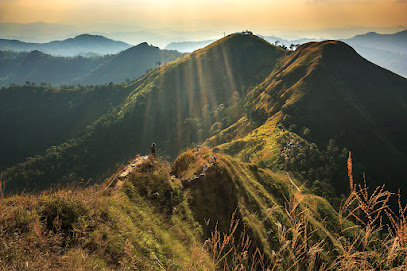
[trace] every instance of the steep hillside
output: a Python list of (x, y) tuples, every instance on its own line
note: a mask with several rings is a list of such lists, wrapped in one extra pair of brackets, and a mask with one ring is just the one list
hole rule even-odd
[[(342, 254), (340, 244), (331, 233), (336, 227), (339, 220), (338, 215), (326, 200), (301, 191), (289, 177), (276, 174), (268, 170), (263, 170), (252, 164), (242, 163), (230, 157), (219, 155), (216, 165), (211, 165), (204, 174), (200, 174), (210, 155), (214, 155), (209, 149), (188, 150), (179, 156), (172, 167), (172, 172), (181, 178), (170, 177), (170, 168), (162, 162), (139, 157), (128, 166), (132, 171), (126, 175), (121, 170), (100, 187), (96, 186), (83, 190), (71, 187), (54, 192), (46, 192), (39, 195), (24, 195), (1, 199), (2, 210), (10, 210), (2, 214), (0, 222), (3, 236), (9, 245), (2, 247), (0, 257), (6, 260), (1, 262), (5, 267), (18, 268), (26, 262), (33, 268), (39, 265), (67, 269), (76, 261), (87, 269), (96, 266), (112, 268), (141, 268), (154, 269), (158, 266), (171, 270), (195, 268), (202, 270), (219, 268), (233, 256), (240, 256), (246, 249), (249, 257), (236, 260), (246, 268), (252, 264), (256, 265), (255, 259), (260, 260), (262, 265), (277, 264), (282, 267), (291, 265), (291, 258), (279, 258), (292, 249), (283, 249), (280, 238), (297, 238), (282, 235), (281, 228), (293, 226), (295, 214), (299, 222), (306, 219), (308, 234), (299, 229), (298, 236), (310, 238), (294, 244), (299, 249), (304, 245), (311, 246), (319, 240), (324, 240), (325, 252), (321, 251), (314, 255), (318, 260), (317, 265), (332, 263), (334, 257)], [(237, 241), (245, 234), (250, 243), (242, 247), (236, 242), (236, 255), (228, 255), (220, 250), (217, 255), (213, 242), (217, 231), (228, 234)], [(46, 252), (51, 252), (47, 257), (40, 256)], [(11, 228), (18, 234), (12, 235)], [(351, 225), (347, 221), (343, 226)], [(303, 263), (309, 260), (304, 258)]]
[[(241, 115), (241, 108), (238, 104), (239, 95), (244, 98), (246, 89), (255, 85), (269, 74), (285, 51), (280, 48), (272, 46), (258, 37), (238, 34), (230, 36), (179, 60), (160, 67), (152, 71), (130, 86), (134, 89), (121, 106), (116, 108), (114, 112), (104, 116), (89, 126), (83, 135), (53, 149), (49, 149), (46, 155), (36, 157), (6, 171), (7, 188), (14, 190), (27, 183), (27, 188), (45, 187), (56, 181), (76, 180), (80, 177), (86, 179), (95, 178), (120, 161), (126, 160), (138, 152), (147, 152), (152, 141), (157, 142), (159, 153), (175, 157), (182, 148), (210, 136), (213, 123), (218, 122), (219, 129)], [(232, 109), (226, 120), (222, 115), (224, 111), (222, 108)], [(51, 170), (35, 170), (44, 165), (52, 165)], [(56, 161), (52, 158), (56, 156), (60, 158)]]
[[(280, 68), (274, 70), (266, 80), (248, 93), (248, 105), (253, 113), (249, 117), (262, 123), (267, 120), (264, 124), (248, 136), (245, 141), (255, 140), (257, 146), (260, 142), (264, 141), (257, 151), (258, 155), (268, 157), (285, 157), (282, 151), (287, 142), (280, 144), (274, 139), (285, 130), (293, 132), (322, 148), (333, 138), (339, 146), (349, 148), (353, 153), (358, 165), (358, 174), (364, 171), (369, 179), (373, 179), (378, 183), (385, 183), (394, 189), (406, 186), (404, 167), (407, 163), (406, 142), (400, 137), (406, 135), (407, 131), (401, 123), (407, 123), (407, 80), (383, 69), (367, 61), (358, 55), (352, 48), (341, 42), (333, 41), (326, 41), (319, 43), (309, 43), (301, 46), (293, 53), (286, 58)], [(245, 152), (245, 144), (239, 144), (244, 147), (233, 152)], [(258, 160), (251, 150), (254, 159)], [(288, 159), (295, 159), (295, 156)]]
[(75, 37), (66, 39), (61, 41), (53, 41), (46, 43), (28, 43), (16, 40), (0, 39), (0, 50), (4, 51), (25, 52), (36, 50), (40, 51), (46, 54), (61, 56), (74, 56), (83, 53), (93, 52), (100, 55), (115, 54), (131, 47), (132, 45), (119, 41), (112, 40), (104, 37), (96, 35), (83, 34)]

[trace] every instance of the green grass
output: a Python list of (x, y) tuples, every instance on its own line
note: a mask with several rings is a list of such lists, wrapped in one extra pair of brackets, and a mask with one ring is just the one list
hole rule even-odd
[(104, 191), (104, 187), (95, 186), (85, 189), (70, 187), (61, 190), (44, 192), (39, 195), (21, 195), (1, 199), (0, 226), (2, 237), (0, 259), (1, 267), (9, 270), (25, 268), (27, 264), (31, 268), (36, 269), (46, 267), (53, 269), (72, 270), (79, 266), (81, 270), (100, 269), (109, 269), (176, 270), (183, 269), (212, 270), (213, 263), (208, 255), (202, 251), (201, 229), (194, 224), (187, 205), (176, 184), (170, 183), (168, 167), (163, 164), (149, 164), (132, 175), (120, 188)]

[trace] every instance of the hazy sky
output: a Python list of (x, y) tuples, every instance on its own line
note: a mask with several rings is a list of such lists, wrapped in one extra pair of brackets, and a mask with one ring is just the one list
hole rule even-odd
[(311, 29), (357, 25), (368, 26), (384, 26), (407, 25), (407, 0), (252, 0), (248, 1), (238, 0), (0, 0), (0, 21), (26, 23), (39, 21), (68, 24), (82, 27), (86, 27), (105, 24), (112, 25), (110, 31), (119, 30), (118, 25), (132, 27), (158, 28), (169, 27), (181, 30), (226, 30), (240, 28), (264, 31), (272, 27), (276, 29)]

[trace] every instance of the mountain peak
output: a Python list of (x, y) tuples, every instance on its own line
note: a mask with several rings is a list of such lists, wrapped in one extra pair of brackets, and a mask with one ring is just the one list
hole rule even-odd
[(150, 47), (147, 42), (143, 42), (141, 43), (134, 47)]
[(99, 35), (83, 34), (79, 35), (78, 35), (73, 38), (76, 40), (83, 40), (100, 39), (107, 39), (106, 37)]
[(243, 49), (247, 54), (250, 50), (251, 53), (261, 54), (263, 53), (266, 55), (272, 51), (278, 52), (280, 54), (286, 51), (279, 47), (272, 45), (268, 42), (260, 37), (252, 34), (239, 33), (235, 33), (227, 36), (201, 49), (195, 51), (193, 54), (198, 55), (204, 54), (210, 51), (217, 50), (220, 48), (229, 48), (237, 54), (241, 54)]
[(350, 57), (359, 56), (353, 48), (347, 44), (341, 41), (335, 40), (327, 40), (319, 42), (310, 42), (302, 45), (298, 47), (297, 51), (301, 54), (301, 52), (312, 55), (317, 55), (321, 56), (324, 60), (331, 59), (341, 60), (347, 59)]
[(142, 42), (144, 43), (141, 43), (135, 46), (133, 46), (125, 50), (124, 52), (130, 52), (142, 50), (157, 49), (159, 50), (159, 48), (148, 44), (147, 42)]

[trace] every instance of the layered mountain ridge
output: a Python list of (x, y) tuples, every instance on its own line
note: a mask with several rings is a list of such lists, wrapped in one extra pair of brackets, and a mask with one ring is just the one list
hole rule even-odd
[(115, 54), (132, 47), (132, 45), (119, 41), (112, 40), (99, 35), (82, 34), (77, 36), (60, 41), (53, 41), (46, 43), (29, 43), (16, 40), (0, 39), (0, 50), (6, 51), (8, 50), (18, 52), (38, 50), (44, 53), (53, 55), (64, 56), (73, 56), (91, 52), (100, 55), (111, 54)]
[(105, 84), (110, 82), (119, 83), (128, 80), (133, 80), (144, 74), (148, 70), (177, 59), (184, 55), (175, 51), (165, 50), (161, 50), (156, 47), (143, 43), (122, 51), (113, 55), (107, 55), (102, 57), (86, 58), (81, 56), (73, 57), (60, 57), (48, 55), (37, 50), (27, 53), (0, 52), (0, 64), (3, 68), (0, 72), (0, 85), (6, 86), (12, 84), (23, 84), (27, 82), (38, 84), (50, 84), (56, 86), (78, 84)]

